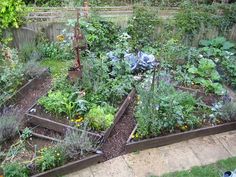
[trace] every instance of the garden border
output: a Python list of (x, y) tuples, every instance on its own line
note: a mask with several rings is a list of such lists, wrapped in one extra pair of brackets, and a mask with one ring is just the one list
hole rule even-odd
[[(62, 123), (56, 122), (52, 120), (35, 115), (29, 113), (30, 111), (37, 103), (34, 104), (29, 108), (25, 114), (24, 121), (30, 123), (38, 125), (42, 127), (47, 128), (53, 130), (57, 132), (63, 133), (68, 129), (83, 131), (83, 130), (67, 125), (66, 125)], [(120, 107), (115, 116), (115, 118), (112, 125), (111, 125), (109, 129), (107, 129), (103, 135), (102, 137), (101, 135), (96, 133), (88, 132), (89, 135), (96, 137), (96, 139), (100, 139), (102, 143), (103, 142), (106, 141), (110, 134), (113, 129), (124, 113), (127, 108), (134, 98), (135, 94), (135, 89), (132, 89)]]
[(131, 142), (132, 136), (136, 130), (137, 128), (137, 124), (135, 127), (129, 137), (129, 138), (126, 143), (125, 148), (126, 152), (129, 153), (139, 150), (143, 150), (151, 148), (154, 148), (171, 144), (176, 143), (187, 140), (199, 137), (212, 135), (215, 134), (221, 133), (234, 130), (236, 129), (236, 122), (229, 122), (231, 123), (220, 124), (222, 125), (217, 125), (213, 127), (209, 127), (201, 128), (184, 132), (172, 134), (169, 135), (152, 138), (142, 140), (134, 142)]
[(53, 169), (45, 172), (34, 175), (31, 177), (54, 177), (59, 175), (59, 176), (68, 174), (73, 172), (76, 171), (83, 169), (90, 166), (101, 162), (104, 161), (104, 157), (103, 153), (99, 154), (96, 154), (86, 158), (72, 162), (68, 163), (67, 164)]
[(45, 79), (46, 77), (50, 76), (50, 74), (49, 69), (45, 68), (42, 72), (22, 86), (9, 98), (3, 103), (4, 104), (0, 106), (0, 110), (2, 110), (4, 107), (9, 106), (14, 102), (16, 102), (24, 97), (24, 93), (28, 92), (29, 90), (33, 88), (37, 85), (36, 83), (40, 81)]

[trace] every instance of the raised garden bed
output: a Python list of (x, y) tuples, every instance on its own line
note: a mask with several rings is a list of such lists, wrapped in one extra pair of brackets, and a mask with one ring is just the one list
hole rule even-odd
[(230, 122), (232, 123), (227, 123), (210, 127), (200, 128), (195, 130), (191, 130), (186, 132), (182, 132), (158, 137), (141, 140), (136, 141), (132, 140), (135, 132), (137, 128), (137, 126), (135, 127), (126, 143), (126, 150), (128, 153), (131, 152), (152, 148), (163, 146), (191, 139), (204, 136), (208, 136), (211, 135), (225, 132), (235, 130), (236, 128), (236, 122)]
[[(221, 96), (211, 93), (207, 93), (200, 89), (189, 88), (180, 86), (172, 86), (167, 83), (159, 82), (157, 88), (151, 87), (150, 94), (144, 92), (138, 89), (139, 99), (136, 105), (137, 109), (134, 113), (134, 117), (136, 117), (136, 125), (129, 137), (126, 143), (125, 148), (127, 153), (139, 150), (141, 150), (163, 146), (202, 136), (207, 136), (236, 129), (234, 96), (230, 95)], [(147, 113), (147, 109), (153, 113), (145, 115)], [(228, 100), (224, 97), (233, 97)], [(168, 91), (168, 87), (173, 87)], [(228, 107), (223, 107), (223, 105), (228, 105)], [(193, 121), (198, 121), (194, 125)], [(183, 111), (188, 110), (187, 114)], [(179, 105), (180, 109), (176, 109)], [(196, 120), (192, 117), (198, 118)], [(146, 111), (143, 114), (142, 111)], [(174, 111), (180, 111), (177, 113)], [(229, 111), (227, 112), (221, 112), (223, 111)], [(154, 126), (150, 125), (154, 123)], [(145, 101), (145, 99), (150, 101)], [(170, 122), (174, 121), (174, 123)]]
[(9, 106), (13, 104), (15, 104), (20, 100), (24, 99), (25, 94), (29, 92), (29, 90), (33, 89), (37, 89), (37, 87), (39, 84), (43, 84), (43, 82), (50, 74), (48, 69), (43, 69), (41, 73), (36, 77), (28, 81), (26, 81), (24, 85), (20, 88), (9, 98), (2, 104), (1, 105), (1, 109), (5, 106)]
[[(99, 150), (98, 153), (94, 152), (89, 153), (85, 156), (73, 161), (73, 160), (68, 161), (66, 164), (56, 168), (41, 173), (35, 172), (34, 173), (33, 177), (47, 177), (60, 175), (64, 175), (87, 167), (101, 162), (104, 160), (103, 157), (103, 153)], [(65, 135), (61, 135), (61, 139), (58, 139), (58, 133), (54, 131), (48, 129), (47, 132), (48, 135), (42, 135), (42, 131), (46, 131), (42, 127), (34, 126), (36, 127), (31, 126), (32, 134), (33, 139), (31, 139), (31, 148), (33, 151), (34, 147), (32, 144), (37, 144), (38, 148), (40, 149), (44, 147), (43, 144), (44, 142), (48, 146), (53, 146), (54, 143), (60, 143)], [(56, 134), (55, 135), (54, 139), (52, 134)], [(28, 126), (30, 124), (26, 124), (28, 128)], [(35, 129), (38, 128), (38, 130)]]
[[(30, 171), (31, 176), (36, 177), (47, 177), (61, 175), (67, 174), (71, 172), (85, 168), (91, 165), (96, 164), (103, 161), (103, 154), (100, 150), (99, 153), (93, 152), (86, 153), (85, 155), (77, 158), (77, 160), (70, 160), (65, 163), (65, 165), (60, 166), (51, 170), (47, 170), (47, 171), (41, 173), (37, 168), (33, 162), (38, 158), (42, 158), (39, 156), (35, 156), (36, 152), (38, 152), (42, 149), (54, 147), (55, 143), (60, 143), (61, 140), (33, 132), (31, 132), (31, 136), (25, 141), (24, 146), (27, 148), (21, 153), (18, 154), (20, 155), (15, 156), (16, 162), (18, 159), (24, 162), (21, 163), (24, 163), (29, 162), (31, 165), (28, 167)], [(18, 138), (12, 143), (12, 144), (16, 143)]]
[[(45, 128), (53, 130), (60, 133), (65, 133), (66, 130), (71, 129), (78, 129), (76, 128), (71, 126), (67, 123), (60, 122), (55, 119), (50, 118), (45, 116), (46, 117), (39, 116), (34, 113), (32, 113), (32, 109), (35, 109), (36, 107), (36, 113), (37, 111), (38, 104), (34, 104), (27, 112), (25, 115), (25, 120), (29, 123), (36, 125), (38, 125)], [(112, 130), (117, 122), (118, 122), (125, 111), (134, 98), (135, 94), (135, 90), (133, 89), (127, 96), (115, 115), (115, 118), (112, 125), (111, 124), (110, 128), (105, 131), (101, 133), (87, 132), (96, 139), (98, 139), (104, 141), (108, 138)], [(44, 113), (44, 115), (48, 115), (46, 114)]]
[(58, 167), (48, 171), (31, 176), (33, 177), (54, 177), (58, 175), (63, 175), (77, 171), (95, 164), (102, 162), (104, 160), (103, 155), (104, 154), (94, 154), (96, 155), (92, 155), (83, 159), (72, 162), (69, 163), (60, 167)]
[(220, 100), (222, 97), (223, 96), (216, 95), (212, 93), (206, 93), (203, 88), (202, 88), (198, 86), (198, 88), (194, 88), (182, 86), (175, 86), (176, 89), (179, 90), (187, 92), (196, 94), (197, 99), (198, 98), (202, 98), (202, 100), (206, 105), (211, 106), (216, 102)]

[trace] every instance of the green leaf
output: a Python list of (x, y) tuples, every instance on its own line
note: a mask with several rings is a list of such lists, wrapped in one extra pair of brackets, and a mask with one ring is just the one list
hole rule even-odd
[(222, 49), (224, 50), (228, 50), (236, 46), (232, 43), (228, 41), (227, 41), (225, 42), (224, 43)]
[(202, 46), (206, 47), (210, 46), (211, 42), (208, 40), (201, 40), (199, 43), (200, 46)]
[(196, 74), (198, 71), (198, 69), (194, 66), (190, 66), (192, 67), (188, 69), (188, 72), (192, 74)]

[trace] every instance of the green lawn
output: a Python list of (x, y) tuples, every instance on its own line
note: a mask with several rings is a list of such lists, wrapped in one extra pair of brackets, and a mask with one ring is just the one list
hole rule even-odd
[(185, 171), (176, 172), (163, 175), (162, 177), (222, 177), (223, 172), (228, 171), (234, 171), (236, 168), (236, 157), (232, 158), (230, 158), (226, 160), (222, 160), (217, 162), (218, 163), (211, 164), (206, 166), (194, 167), (192, 169)]
[(73, 62), (73, 60), (68, 60), (62, 61), (64, 60), (58, 60), (46, 59), (42, 61), (41, 64), (44, 67), (50, 68), (50, 70), (54, 78), (55, 77), (60, 76), (62, 74), (67, 74), (68, 70), (69, 67), (72, 66)]

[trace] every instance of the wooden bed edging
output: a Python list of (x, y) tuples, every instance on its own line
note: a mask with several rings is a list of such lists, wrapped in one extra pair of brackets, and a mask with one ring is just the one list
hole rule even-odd
[[(26, 113), (25, 115), (24, 122), (31, 123), (38, 126), (43, 127), (48, 129), (53, 130), (60, 133), (65, 134), (65, 133), (68, 129), (73, 130), (79, 131), (83, 131), (85, 130), (78, 129), (74, 127), (57, 122), (44, 118), (34, 115)], [(96, 139), (101, 139), (101, 135), (95, 133), (89, 132), (87, 132), (87, 133)]]
[(37, 84), (36, 83), (40, 82), (50, 75), (49, 71), (48, 69), (44, 69), (39, 75), (34, 78), (30, 80), (19, 89), (9, 98), (3, 103), (5, 104), (0, 105), (0, 109), (3, 109), (4, 106), (8, 106), (12, 104), (13, 102), (17, 102), (16, 101), (24, 98), (24, 94), (30, 90), (31, 89), (38, 89), (36, 88)]
[(129, 105), (133, 100), (135, 96), (135, 89), (132, 89), (132, 90), (128, 95), (123, 103), (116, 114), (115, 117), (114, 121), (110, 128), (106, 131), (103, 137), (102, 143), (103, 142), (105, 142), (107, 140), (115, 126), (118, 122), (126, 110)]
[(33, 177), (53, 177), (65, 175), (82, 169), (101, 162), (104, 161), (104, 157), (103, 154), (96, 154), (81, 160), (74, 161), (60, 167), (58, 167), (48, 171), (31, 176)]
[[(83, 130), (67, 125), (45, 118), (29, 113), (30, 111), (37, 103), (34, 104), (34, 105), (29, 108), (25, 114), (24, 122), (26, 122), (41, 126), (42, 127), (53, 130), (60, 133), (65, 133), (67, 129), (82, 131), (84, 131)], [(103, 135), (102, 135), (96, 133), (88, 132), (88, 134), (98, 139), (102, 140), (102, 142), (106, 141), (110, 134), (113, 129), (124, 113), (127, 108), (134, 98), (135, 94), (135, 89), (133, 89), (128, 95), (125, 100), (120, 107), (115, 116), (114, 122), (113, 123), (109, 129), (105, 131)]]
[[(236, 130), (236, 122), (232, 122), (230, 123), (226, 123), (221, 125), (217, 125), (213, 127), (199, 128), (201, 129), (192, 130), (185, 132), (178, 133), (164, 136), (160, 137), (153, 138), (142, 140), (135, 142), (130, 142), (130, 137), (126, 144), (125, 148), (127, 153), (133, 152), (138, 150), (142, 150), (152, 148), (163, 146), (175, 143), (186, 140), (203, 136), (207, 136), (215, 134), (222, 133), (227, 131)], [(133, 136), (131, 135), (135, 132), (134, 130), (130, 136), (131, 137)]]

